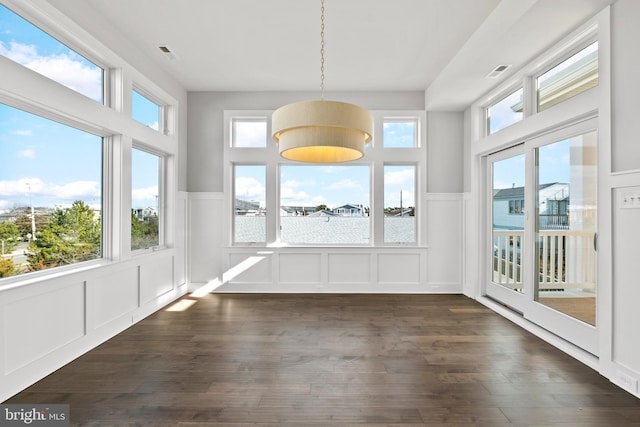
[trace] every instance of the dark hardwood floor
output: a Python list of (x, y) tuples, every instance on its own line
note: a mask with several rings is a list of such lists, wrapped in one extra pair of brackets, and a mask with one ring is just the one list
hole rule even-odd
[(468, 298), (458, 295), (296, 295), (210, 294), (200, 298), (186, 296), (178, 303), (153, 315), (10, 399), (7, 403), (69, 403), (72, 425), (206, 426), (433, 426), (437, 425), (478, 426), (640, 426), (640, 401), (587, 367)]

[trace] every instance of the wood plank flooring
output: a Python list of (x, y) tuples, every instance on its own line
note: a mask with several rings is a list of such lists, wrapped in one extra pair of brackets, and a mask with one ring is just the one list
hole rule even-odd
[(302, 295), (210, 294), (200, 298), (187, 296), (178, 303), (153, 315), (10, 399), (7, 403), (69, 403), (72, 425), (201, 426), (475, 426), (640, 426), (640, 401), (587, 367), (468, 298), (458, 295)]

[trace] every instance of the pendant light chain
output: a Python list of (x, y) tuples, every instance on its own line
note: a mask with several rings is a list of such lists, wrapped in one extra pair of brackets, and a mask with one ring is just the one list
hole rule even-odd
[(321, 27), (320, 25), (321, 30), (320, 34), (321, 38), (321, 47), (320, 51), (321, 57), (321, 65), (320, 69), (321, 73), (321, 82), (320, 86), (321, 90), (321, 100), (324, 100), (324, 49), (325, 45), (324, 34), (325, 36), (324, 29), (325, 31), (324, 14), (325, 9), (324, 6), (324, 0), (321, 0)]

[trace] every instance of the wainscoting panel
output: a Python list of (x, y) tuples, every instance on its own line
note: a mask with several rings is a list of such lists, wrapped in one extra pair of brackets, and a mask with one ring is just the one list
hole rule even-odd
[(328, 253), (328, 282), (332, 284), (366, 284), (371, 282), (371, 254), (366, 254)]
[(172, 254), (168, 253), (157, 257), (147, 262), (140, 266), (140, 288), (141, 304), (144, 304), (164, 294), (173, 290), (175, 286), (173, 273), (174, 263), (174, 258)]
[(428, 283), (431, 285), (455, 287), (457, 292), (462, 292), (462, 232), (463, 228), (462, 213), (462, 197), (457, 194), (430, 194), (427, 203), (427, 231), (429, 251), (427, 269)]
[(404, 284), (420, 284), (420, 254), (402, 254), (382, 253), (377, 256), (378, 283), (391, 285)]
[(231, 253), (228, 257), (229, 260), (228, 267), (223, 274), (223, 281), (226, 283), (260, 283), (258, 284), (272, 283), (272, 261), (271, 256), (257, 253), (254, 251), (245, 253)]
[(285, 253), (279, 255), (279, 282), (284, 284), (291, 283), (321, 283), (322, 279), (322, 258), (320, 253)]
[(139, 286), (138, 267), (134, 266), (111, 273), (107, 276), (103, 276), (87, 282), (87, 297), (88, 311), (92, 316), (90, 324), (88, 325), (90, 329), (98, 328), (138, 308), (140, 303), (139, 298)]
[(85, 334), (85, 312), (84, 308), (85, 290), (85, 282), (76, 282), (65, 286), (55, 288), (49, 292), (45, 292), (26, 298), (11, 302), (4, 307), (3, 321), (4, 325), (2, 347), (5, 354), (4, 376), (28, 364), (81, 337)]

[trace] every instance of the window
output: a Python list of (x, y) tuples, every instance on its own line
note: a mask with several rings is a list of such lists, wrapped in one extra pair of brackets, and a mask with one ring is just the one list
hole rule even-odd
[(413, 148), (417, 146), (417, 119), (386, 119), (385, 117), (383, 124), (383, 146), (386, 148)]
[(0, 130), (0, 234), (4, 256), (0, 259), (0, 277), (4, 277), (67, 265), (101, 257), (102, 238), (101, 225), (102, 197), (102, 163), (103, 141), (101, 137), (5, 105), (0, 103), (0, 122), (4, 124)]
[(537, 110), (542, 111), (598, 85), (598, 43), (594, 42), (574, 55), (536, 78), (537, 92)]
[(415, 180), (415, 165), (384, 165), (384, 243), (412, 243), (416, 242)]
[(278, 144), (270, 142), (269, 127), (272, 111), (262, 110), (229, 110), (224, 112), (224, 162), (229, 169), (224, 183), (228, 216), (224, 220), (230, 244), (239, 246), (256, 244), (271, 247), (289, 246), (366, 246), (375, 247), (417, 244), (424, 239), (420, 233), (420, 217), (415, 214), (420, 192), (418, 176), (427, 154), (424, 131), (427, 114), (423, 111), (372, 111), (376, 136), (366, 149), (364, 157), (355, 162), (331, 164), (293, 162), (279, 156)]
[(0, 54), (26, 67), (98, 102), (103, 104), (104, 82), (104, 70), (84, 57), (22, 18), (1, 4), (0, 6)]
[(160, 106), (146, 97), (136, 90), (132, 90), (132, 118), (146, 126), (157, 131), (160, 129), (161, 110)]
[(239, 243), (247, 243), (266, 242), (266, 206), (265, 202), (266, 196), (266, 165), (234, 165), (234, 242)]
[(280, 170), (280, 236), (282, 242), (298, 244), (370, 244), (370, 166), (318, 165), (281, 165)]
[(523, 116), (523, 88), (521, 88), (491, 105), (486, 109), (487, 115), (487, 134), (490, 135), (496, 132), (522, 120)]
[(131, 205), (132, 209), (131, 220), (131, 249), (136, 250), (159, 246), (160, 240), (160, 191), (162, 157), (139, 149), (132, 148), (132, 169), (131, 174), (132, 178)]
[(267, 146), (267, 127), (266, 118), (236, 118), (232, 120), (232, 136), (231, 141), (233, 147), (242, 148), (262, 148)]
[(524, 212), (524, 199), (519, 199), (517, 200), (509, 200), (509, 213), (512, 214), (523, 214)]

